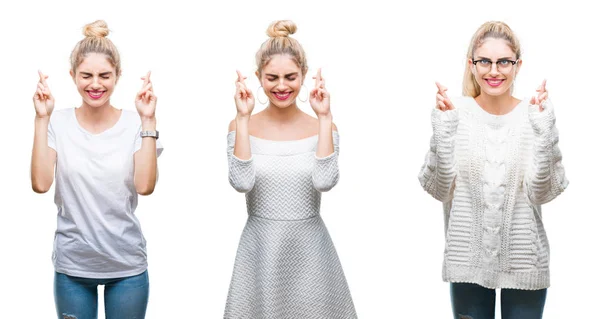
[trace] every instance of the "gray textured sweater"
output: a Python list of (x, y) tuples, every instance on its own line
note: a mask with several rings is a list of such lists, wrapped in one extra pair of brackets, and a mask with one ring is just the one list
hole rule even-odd
[(318, 135), (303, 139), (290, 141), (273, 141), (250, 136), (252, 158), (242, 161), (234, 155), (235, 131), (228, 134), (229, 181), (236, 190), (246, 194), (248, 220), (240, 239), (224, 315), (225, 319), (271, 319), (292, 318), (315, 319), (356, 319), (356, 314), (348, 286), (337, 253), (320, 214), (321, 193), (328, 191), (337, 184), (339, 177), (338, 163), (339, 139), (337, 132), (333, 132), (334, 152), (325, 158), (316, 157)]

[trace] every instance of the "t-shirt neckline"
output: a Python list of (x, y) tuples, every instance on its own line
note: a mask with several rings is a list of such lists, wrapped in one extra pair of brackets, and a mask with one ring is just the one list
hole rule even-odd
[(121, 113), (116, 123), (112, 126), (99, 133), (92, 133), (87, 130), (81, 126), (76, 116), (75, 112), (77, 108), (75, 106), (72, 110), (72, 116), (75, 123), (79, 130), (90, 136), (96, 137), (101, 136), (107, 134), (119, 126), (123, 120), (124, 115), (124, 111), (125, 110), (121, 109)]

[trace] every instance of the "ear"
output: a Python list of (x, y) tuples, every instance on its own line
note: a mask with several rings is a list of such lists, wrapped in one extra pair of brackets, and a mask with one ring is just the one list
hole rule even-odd
[(262, 83), (260, 74), (258, 70), (256, 71), (255, 72), (255, 76), (256, 76), (258, 80), (260, 85), (262, 86)]
[(72, 78), (74, 82), (76, 82), (75, 77), (75, 72), (71, 69), (69, 72), (69, 73)]
[(468, 64), (472, 74), (473, 75), (475, 76), (476, 75), (475, 72), (476, 74), (475, 64), (474, 64), (472, 59), (470, 57), (467, 61)]
[(518, 73), (522, 64), (522, 60), (520, 58), (517, 62), (516, 66), (515, 75), (515, 77)]

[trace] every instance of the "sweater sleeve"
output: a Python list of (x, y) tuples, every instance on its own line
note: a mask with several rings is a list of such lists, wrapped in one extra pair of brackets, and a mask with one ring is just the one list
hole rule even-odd
[(435, 198), (445, 203), (452, 199), (452, 194), (457, 173), (455, 154), (455, 136), (457, 131), (459, 119), (458, 109), (443, 112), (435, 107), (432, 112), (431, 118), (433, 129), (433, 134), (430, 144), (430, 148), (426, 155), (425, 160), (418, 177), (421, 184), (424, 189)]
[(232, 187), (237, 191), (242, 193), (246, 193), (252, 190), (255, 182), (255, 171), (253, 163), (253, 157), (247, 160), (242, 160), (238, 158), (233, 154), (235, 142), (235, 131), (233, 131), (228, 133), (227, 140), (228, 144), (227, 146), (228, 168), (229, 181)]
[(315, 156), (315, 165), (312, 174), (312, 178), (315, 189), (321, 192), (326, 192), (333, 188), (337, 183), (339, 179), (338, 157), (339, 151), (339, 135), (335, 130), (333, 133), (333, 140), (334, 152), (326, 157), (320, 158)]
[(533, 155), (525, 174), (523, 183), (528, 198), (531, 203), (535, 205), (540, 205), (548, 202), (555, 198), (564, 191), (569, 182), (566, 178), (564, 168), (561, 162), (562, 155), (558, 145), (559, 138), (557, 129), (555, 125), (555, 117), (553, 105), (547, 100), (544, 110), (540, 112), (537, 105), (533, 105), (529, 107), (529, 119), (534, 133), (533, 148)]

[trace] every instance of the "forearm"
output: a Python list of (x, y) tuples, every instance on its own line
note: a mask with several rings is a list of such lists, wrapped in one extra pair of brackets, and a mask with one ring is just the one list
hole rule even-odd
[(419, 177), (420, 182), (423, 188), (435, 198), (443, 202), (448, 201), (451, 197), (451, 193), (456, 177), (455, 140), (458, 124), (458, 110), (451, 110), (443, 112), (438, 110), (433, 110), (432, 117), (433, 134), (430, 144), (430, 148), (420, 172)]
[[(157, 176), (157, 162), (156, 139), (152, 137), (142, 138), (142, 144), (140, 149), (135, 154), (135, 158), (134, 163), (135, 167), (134, 182), (136, 190), (140, 195), (148, 195), (153, 192), (156, 184)], [(142, 131), (152, 131), (156, 130), (156, 118), (150, 118), (148, 119), (142, 119)]]
[(235, 120), (236, 126), (236, 136), (235, 141), (234, 150), (233, 154), (239, 159), (244, 160), (249, 160), (251, 157), (251, 150), (249, 136), (249, 124), (250, 116), (242, 116), (238, 115)]
[(542, 112), (536, 110), (530, 111), (530, 118), (533, 128), (534, 133), (533, 150), (533, 155), (529, 170), (525, 180), (525, 185), (530, 201), (535, 204), (543, 204), (550, 201), (562, 193), (568, 184), (562, 164), (562, 155), (558, 145), (558, 131), (555, 125), (555, 118), (552, 106)]
[(332, 189), (338, 182), (339, 178), (338, 155), (339, 150), (338, 141), (334, 140), (333, 125), (331, 117), (330, 115), (325, 117), (321, 116), (319, 118), (319, 133), (316, 153), (315, 154), (315, 165), (312, 176), (314, 188), (321, 192), (326, 192)]
[(318, 117), (319, 124), (318, 139), (316, 154), (317, 157), (320, 158), (326, 157), (330, 155), (334, 152), (333, 137), (333, 125), (332, 118), (331, 114)]
[(230, 130), (236, 129), (234, 133), (228, 135), (228, 149), (227, 149), (229, 173), (229, 182), (235, 190), (242, 193), (246, 193), (252, 190), (255, 180), (255, 173), (249, 137), (249, 116), (242, 116), (238, 115), (234, 121), (235, 125), (235, 129), (233, 126), (233, 122), (230, 126)]
[(56, 153), (48, 145), (48, 133), (49, 117), (43, 118), (35, 117), (35, 123), (34, 140), (32, 153), (31, 168), (31, 181), (33, 190), (38, 193), (46, 193), (50, 188), (54, 178), (54, 166)]

